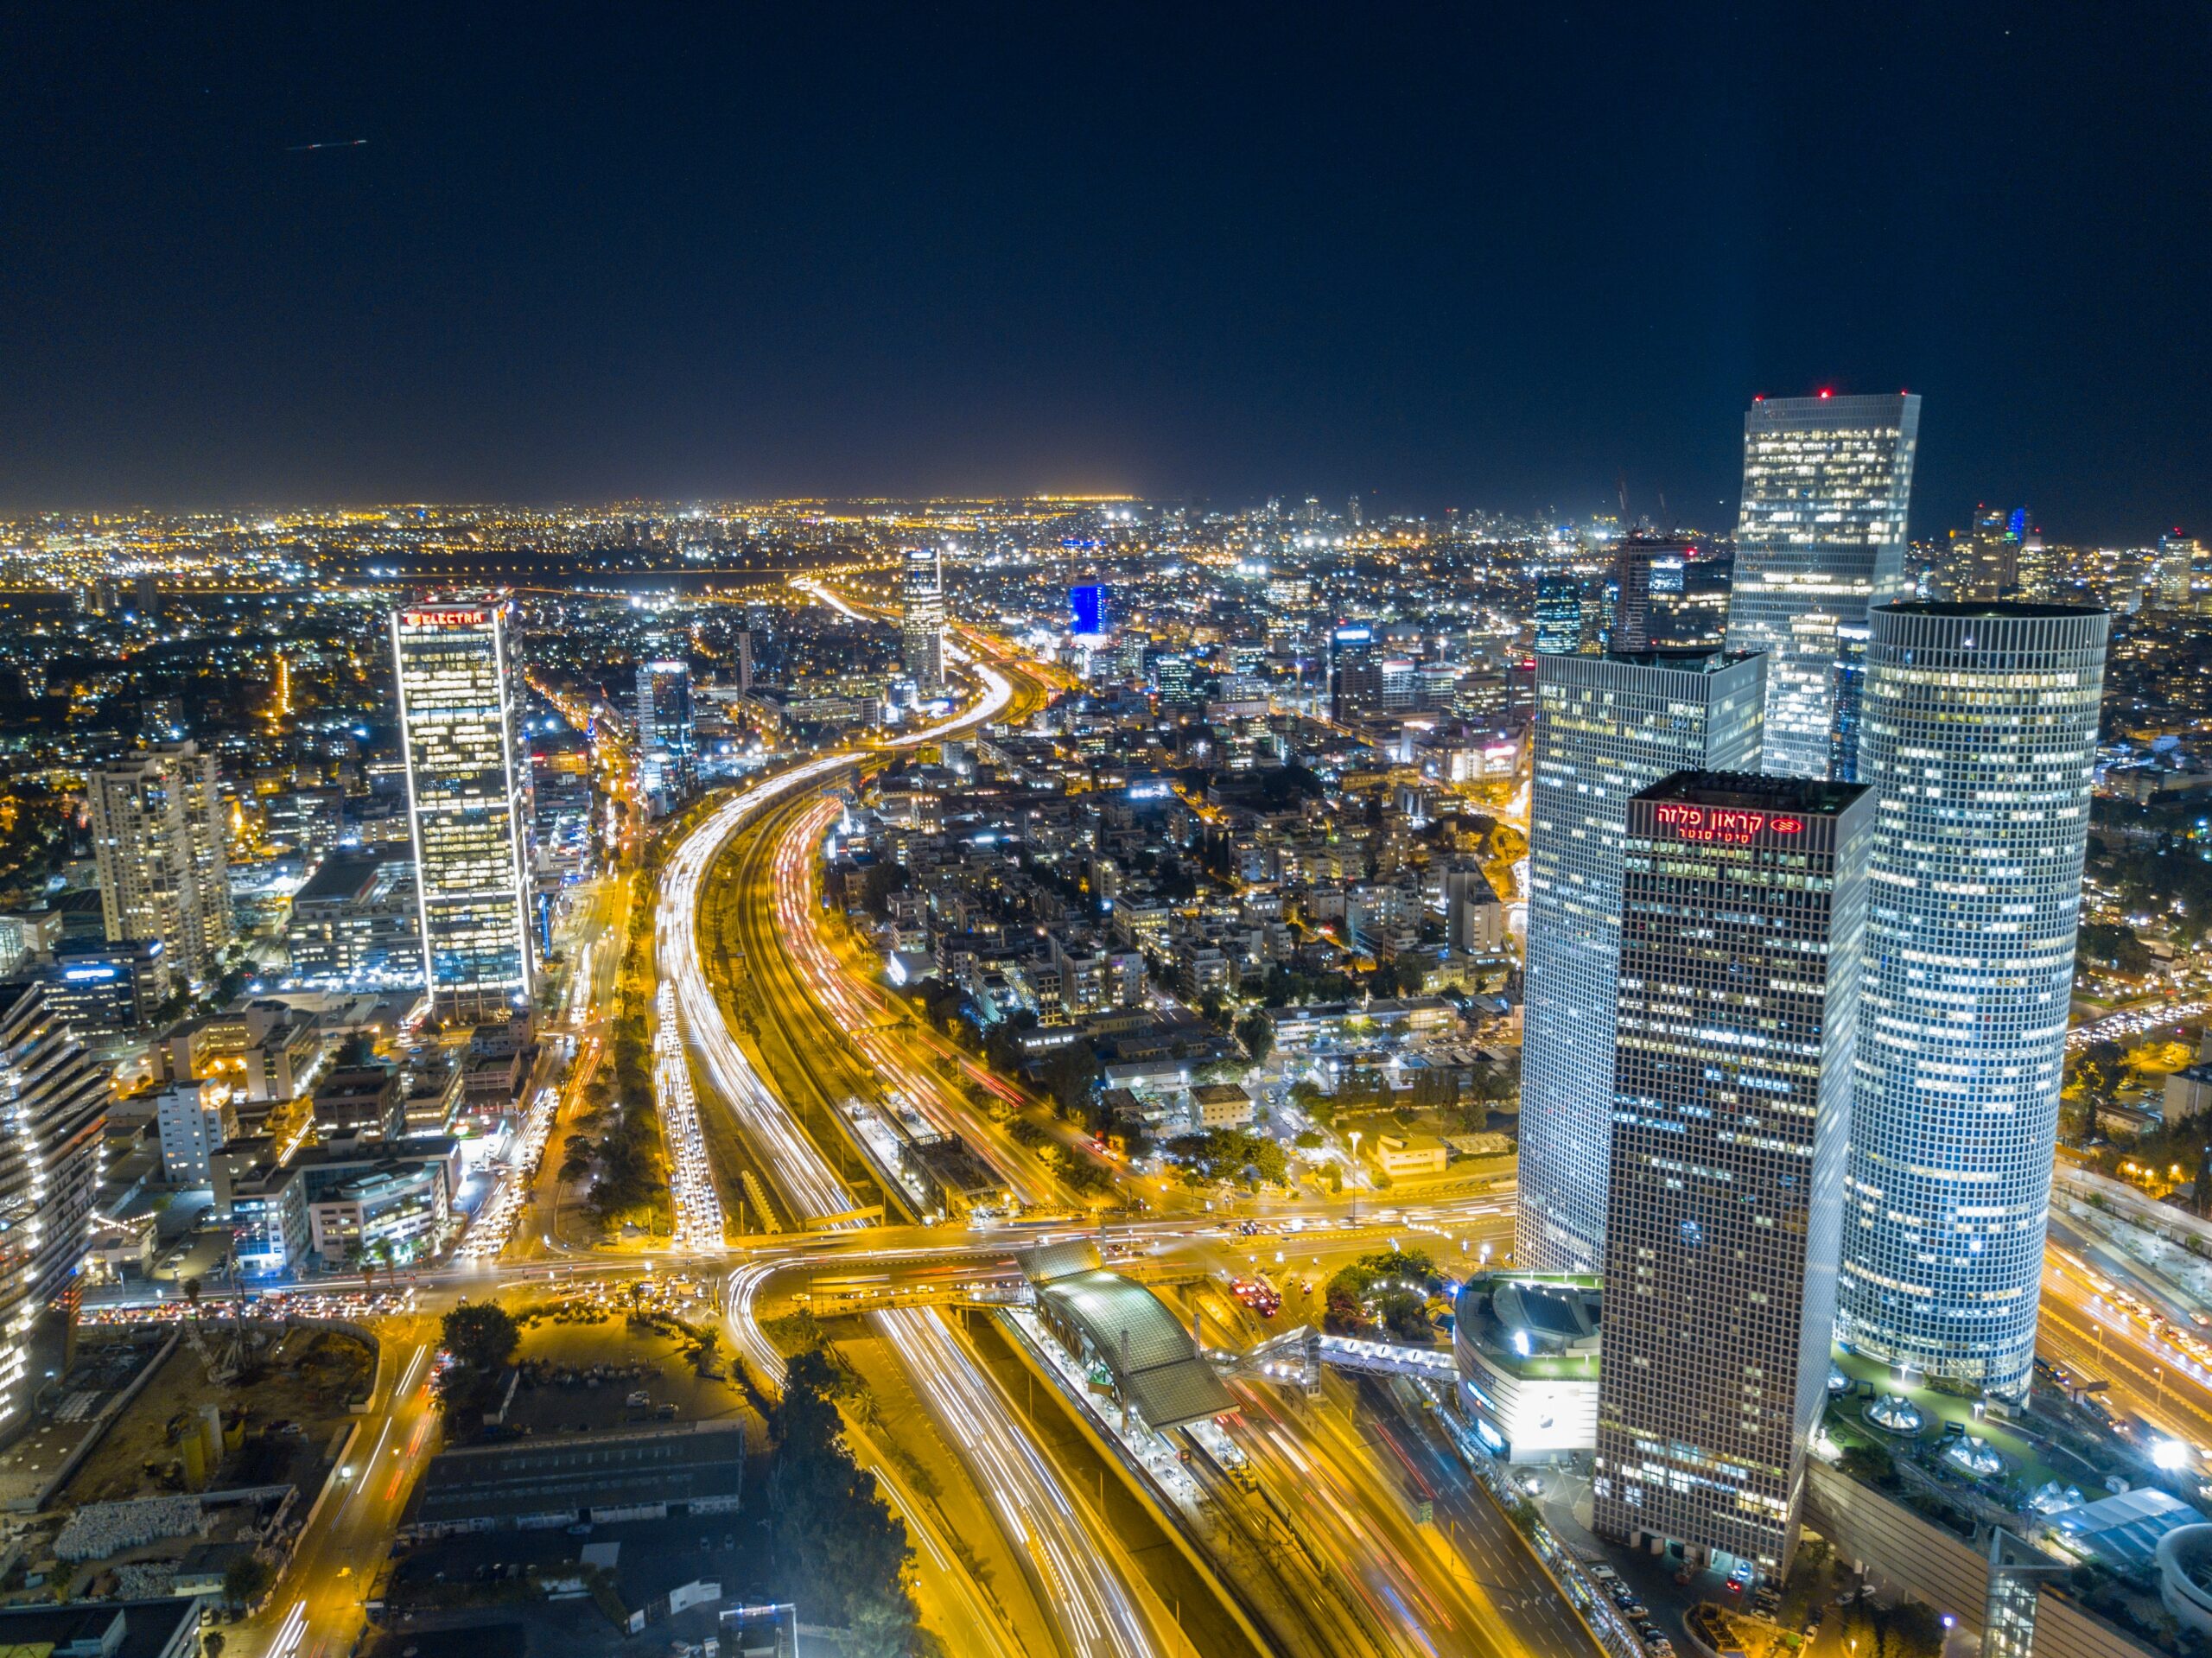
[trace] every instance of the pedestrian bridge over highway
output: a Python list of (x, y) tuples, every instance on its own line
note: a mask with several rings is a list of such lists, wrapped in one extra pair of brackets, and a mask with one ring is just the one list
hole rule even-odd
[(1268, 1376), (1305, 1373), (1309, 1386), (1318, 1380), (1318, 1367), (1324, 1365), (1357, 1373), (1398, 1375), (1435, 1381), (1455, 1380), (1456, 1371), (1450, 1351), (1325, 1334), (1303, 1325), (1260, 1344), (1237, 1360), (1237, 1368)]

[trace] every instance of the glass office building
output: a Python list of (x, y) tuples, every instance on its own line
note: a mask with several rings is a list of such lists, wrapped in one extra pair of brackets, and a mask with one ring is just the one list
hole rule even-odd
[(1584, 634), (1584, 581), (1571, 572), (1547, 574), (1538, 578), (1536, 591), (1535, 651), (1539, 654), (1574, 654), (1581, 650)]
[(1909, 603), (1872, 610), (1862, 708), (1861, 777), (1876, 792), (1864, 1014), (1847, 1185), (1838, 1336), (1856, 1350), (1930, 1376), (1949, 1377), (2007, 1395), (2024, 1391), (2031, 1369), (2108, 622), (2102, 611), (2037, 605)]
[(0, 1231), (7, 1243), (0, 1252), (0, 1432), (12, 1429), (35, 1394), (34, 1351), (60, 1335), (75, 1315), (74, 1278), (87, 1246), (110, 1087), (109, 1069), (89, 1058), (56, 1013), (45, 987), (29, 982), (0, 986)]
[(1662, 1539), (1783, 1576), (1794, 1549), (1809, 1439), (1827, 1399), (1841, 1185), (1848, 1132), (1873, 802), (1862, 785), (1684, 772), (1629, 802), (1623, 887), (1618, 1011), (1592, 1524), (1600, 1534), (1634, 1543)]
[(902, 652), (904, 666), (919, 696), (931, 699), (942, 694), (945, 687), (944, 631), (945, 616), (941, 556), (935, 548), (912, 548), (905, 551), (902, 569)]
[(435, 1018), (471, 1022), (503, 1020), (529, 1000), (534, 983), (529, 932), (526, 806), (518, 787), (517, 742), (504, 606), (488, 601), (424, 604), (397, 610), (391, 618), (425, 969)]
[(1590, 1273), (1602, 1265), (1612, 1080), (1622, 848), (1629, 798), (1679, 770), (1753, 771), (1760, 759), (1764, 660), (1711, 652), (1626, 656), (1538, 655), (1534, 727), (1516, 1254), (1524, 1269)]
[[(1764, 772), (1801, 777), (1829, 777), (1834, 749), (1840, 627), (1866, 622), (1869, 605), (1903, 596), (1904, 540), (1920, 407), (1917, 395), (1831, 397), (1758, 400), (1745, 416), (1745, 471), (1727, 630), (1729, 649), (1769, 655)], [(1842, 776), (1853, 776), (1856, 763), (1847, 753)]]
[(693, 694), (688, 663), (679, 658), (658, 658), (641, 662), (636, 674), (636, 699), (639, 745), (641, 786), (655, 798), (656, 810), (664, 810), (690, 796), (698, 781)]

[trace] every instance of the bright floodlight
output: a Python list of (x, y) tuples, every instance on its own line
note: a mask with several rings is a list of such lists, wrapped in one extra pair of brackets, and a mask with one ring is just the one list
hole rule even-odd
[(2187, 1465), (2191, 1455), (2189, 1446), (2178, 1440), (2164, 1439), (2158, 1443), (2152, 1450), (2152, 1458), (2155, 1465), (2161, 1470), (2170, 1471), (2177, 1471)]

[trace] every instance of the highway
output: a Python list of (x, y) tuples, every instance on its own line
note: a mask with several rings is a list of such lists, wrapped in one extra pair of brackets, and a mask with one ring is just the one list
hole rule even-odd
[[(941, 1128), (963, 1134), (1003, 1166), (1026, 1201), (1056, 1204), (1066, 1196), (1047, 1165), (979, 1109), (969, 1087), (1008, 1085), (907, 1021), (898, 1004), (853, 971), (811, 901), (818, 840), (835, 807), (811, 792), (887, 749), (914, 746), (1031, 705), (1035, 678), (969, 657), (984, 694), (963, 715), (884, 744), (815, 758), (745, 789), (707, 816), (667, 858), (653, 914), (662, 1027), (680, 1032), (704, 1083), (696, 1109), (728, 1111), (802, 1231), (724, 1246), (702, 1219), (657, 1262), (729, 1267), (728, 1312), (739, 1350), (759, 1375), (773, 1379), (781, 1363), (759, 1330), (761, 1311), (825, 1266), (941, 1273), (958, 1261), (1004, 1274), (1014, 1250), (1039, 1240), (1034, 1229), (868, 1226), (854, 1192), (737, 1041), (702, 966), (698, 906), (711, 870), (747, 832), (753, 924), (746, 965), (772, 985), (776, 1031), (822, 1094), (830, 1078), (874, 1093), (887, 1087)], [(1191, 1650), (1121, 1540), (1020, 1425), (1012, 1402), (938, 1310), (912, 1306), (870, 1314), (870, 1323), (960, 1457), (1034, 1597), (1028, 1617), (1016, 1617), (972, 1578), (942, 1509), (920, 1498), (864, 1432), (854, 1439), (910, 1527), (931, 1623), (962, 1651), (1014, 1653), (1043, 1649), (1013, 1625), (1051, 1617), (1050, 1645), (1077, 1656)], [(420, 1305), (391, 1373), (402, 1382), (363, 1422), (351, 1456), (268, 1608), (233, 1643), (278, 1658), (336, 1658), (359, 1632), (360, 1604), (423, 1461), (437, 1448), (437, 1423), (426, 1384), (436, 1313), (459, 1296), (528, 1279), (635, 1273), (635, 1251), (569, 1248), (552, 1236), (545, 1212), (556, 1197), (557, 1133), (500, 1260), (461, 1261), (409, 1276)], [(604, 1047), (603, 1018), (618, 968), (630, 883), (617, 878), (581, 893), (568, 919), (575, 973), (562, 1020), (577, 1057), (559, 1092), (558, 1117), (572, 1113)], [(1282, 1578), (1292, 1595), (1357, 1579), (1386, 1598), (1422, 1595), (1419, 1576), (1392, 1566), (1377, 1580), (1366, 1558), (1380, 1525), (1354, 1488), (1363, 1477), (1342, 1445), (1326, 1453), (1343, 1471), (1326, 1562)], [(1441, 1204), (1423, 1222), (1372, 1215), (1365, 1225), (1331, 1224), (1332, 1205), (1302, 1205), (1313, 1229), (1281, 1242), (1319, 1267), (1415, 1230), (1494, 1229), (1496, 1197), (1464, 1205)], [(1237, 1237), (1217, 1215), (1160, 1216), (1113, 1228), (1112, 1239), (1188, 1261), (1195, 1272), (1233, 1271), (1276, 1239)], [(1305, 1646), (1314, 1652), (1421, 1650), (1370, 1640), (1373, 1608), (1320, 1618)], [(1456, 1604), (1436, 1624), (1447, 1632), (1477, 1609)], [(1284, 1484), (1302, 1502), (1311, 1496), (1303, 1475)]]
[(256, 1641), (267, 1658), (329, 1658), (349, 1652), (366, 1622), (362, 1603), (386, 1553), (416, 1476), (439, 1445), (439, 1423), (429, 1386), (429, 1363), (436, 1331), (424, 1320), (409, 1319), (410, 1335), (387, 1330), (386, 1391), (357, 1425), (335, 1479), (328, 1483), (281, 1580), (257, 1617), (226, 1633), (233, 1648), (246, 1649)]
[[(1596, 1649), (1517, 1534), (1440, 1445), (1382, 1432), (1347, 1432), (1324, 1414), (1281, 1408), (1273, 1389), (1239, 1385), (1247, 1415), (1235, 1431), (1267, 1496), (1213, 1480), (1214, 1547), (1287, 1651), (1322, 1655), (1464, 1652), (1490, 1658), (1525, 1648), (1595, 1655)], [(816, 861), (836, 804), (800, 800), (776, 806), (747, 829), (719, 877), (736, 926), (720, 938), (741, 962), (762, 1018), (761, 1039), (817, 1082), (820, 1096), (893, 1092), (941, 1129), (962, 1133), (1008, 1172), (1026, 1202), (1065, 1202), (1058, 1183), (944, 1075), (966, 1060), (926, 1039), (900, 1006), (852, 966), (817, 900)], [(1215, 1218), (1116, 1226), (1109, 1239), (1145, 1238), (1201, 1273), (1245, 1272), (1281, 1249), (1324, 1274), (1353, 1255), (1387, 1246), (1381, 1237), (1323, 1229), (1281, 1238), (1241, 1237)], [(776, 1356), (758, 1327), (781, 1266), (762, 1260), (733, 1276), (730, 1318), (749, 1361), (772, 1366)], [(1510, 1224), (1510, 1208), (1494, 1198), (1451, 1207), (1419, 1228), (1461, 1240)], [(1418, 1485), (1445, 1499), (1450, 1533), (1414, 1524), (1404, 1489)], [(944, 1274), (944, 1254), (931, 1255), (909, 1275), (880, 1255), (865, 1261), (892, 1282)], [(1332, 1401), (1353, 1398), (1349, 1385), (1331, 1382)], [(1409, 1223), (1396, 1229), (1408, 1242), (1422, 1241)]]
[[(874, 1325), (897, 1353), (935, 1417), (959, 1442), (1010, 1540), (1034, 1566), (1039, 1596), (1058, 1617), (1065, 1648), (1077, 1655), (1166, 1653), (1117, 1540), (1096, 1529), (1021, 1430), (1010, 1405), (979, 1369), (938, 1312), (917, 1309), (873, 1314)], [(715, 999), (699, 946), (697, 917), (705, 874), (732, 835), (766, 805), (795, 789), (825, 781), (868, 757), (865, 749), (818, 758), (741, 792), (707, 817), (670, 856), (664, 867), (656, 918), (657, 959), (701, 1068), (769, 1166), (784, 1198), (806, 1220), (840, 1227), (856, 1205), (851, 1191), (747, 1059)], [(975, 668), (986, 695), (963, 715), (899, 740), (900, 746), (936, 740), (992, 718), (1014, 701), (1014, 686), (1002, 674), (980, 662)], [(781, 1368), (741, 1316), (742, 1272), (733, 1275), (733, 1324), (750, 1363), (772, 1378)]]

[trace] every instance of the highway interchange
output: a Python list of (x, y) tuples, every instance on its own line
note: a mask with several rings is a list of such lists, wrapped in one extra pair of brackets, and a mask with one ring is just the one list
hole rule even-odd
[[(893, 753), (1030, 710), (1044, 696), (1043, 671), (978, 635), (964, 654), (978, 695), (954, 717), (886, 743), (815, 757), (741, 789), (702, 817), (670, 852), (651, 896), (660, 1024), (674, 1024), (696, 1083), (696, 1114), (727, 1113), (792, 1229), (712, 1244), (696, 1223), (656, 1255), (571, 1245), (550, 1223), (561, 1196), (551, 1159), (517, 1176), (521, 1208), (501, 1254), (413, 1275), (416, 1315), (388, 1322), (378, 1389), (276, 1595), (231, 1648), (280, 1658), (331, 1658), (353, 1650), (363, 1630), (362, 1599), (438, 1432), (427, 1376), (436, 1312), (456, 1299), (531, 1279), (593, 1279), (675, 1268), (722, 1272), (731, 1341), (758, 1377), (779, 1379), (782, 1363), (760, 1324), (820, 1274), (866, 1267), (893, 1283), (1007, 1281), (1014, 1252), (1050, 1229), (905, 1225), (846, 1178), (858, 1148), (838, 1143), (840, 1096), (888, 1093), (988, 1156), (1027, 1204), (1053, 1204), (1061, 1194), (1051, 1168), (978, 1106), (978, 1090), (1007, 1085), (912, 1021), (846, 962), (812, 897), (818, 846), (837, 809), (829, 791)], [(1256, 1476), (1252, 1493), (1216, 1489), (1222, 1565), (1274, 1649), (1313, 1654), (1594, 1653), (1589, 1634), (1486, 1496), (1476, 1490), (1402, 1393), (1333, 1379), (1315, 1399), (1243, 1376), (1233, 1434)], [(867, 1323), (971, 1485), (970, 1502), (928, 1500), (895, 1457), (856, 1424), (851, 1441), (910, 1527), (925, 1617), (959, 1652), (1144, 1655), (1197, 1651), (1192, 1629), (1231, 1627), (1166, 1594), (1109, 1520), (1105, 1490), (1040, 1444), (1030, 1413), (942, 1307), (902, 1305), (867, 1314)], [(1442, 1257), (1510, 1239), (1510, 1189), (1444, 1196), (1416, 1210), (1353, 1218), (1357, 1201), (1250, 1207), (1265, 1236), (1244, 1236), (1219, 1213), (1169, 1211), (1167, 1192), (1124, 1180), (1154, 1210), (1095, 1231), (1109, 1251), (1175, 1266), (1193, 1280), (1228, 1274), (1280, 1248), (1322, 1274), (1361, 1251), (1417, 1242)], [(2212, 1447), (2212, 1384), (2055, 1248), (2045, 1286), (2044, 1352), (2109, 1379), (2114, 1398), (2176, 1438)], [(532, 1086), (557, 1089), (556, 1120), (574, 1110), (601, 1051), (631, 884), (615, 878), (587, 891), (568, 923), (577, 965), (563, 1031)], [(945, 1515), (987, 1513), (1026, 1586), (978, 1582), (976, 1546)], [(700, 920), (716, 883), (734, 912), (738, 953), (708, 949)], [(732, 1014), (742, 980), (759, 1013), (748, 1045)], [(706, 1162), (708, 1135), (671, 1157)], [(1412, 1506), (1431, 1502), (1434, 1521), (1417, 1524)]]

